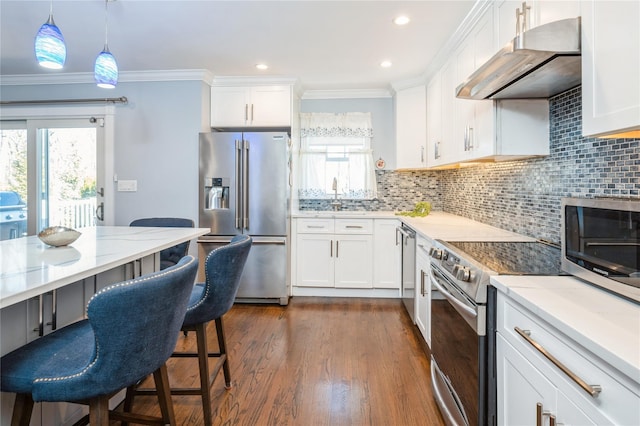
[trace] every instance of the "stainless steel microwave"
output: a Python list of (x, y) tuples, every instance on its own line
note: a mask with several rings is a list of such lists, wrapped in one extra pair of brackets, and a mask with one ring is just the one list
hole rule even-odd
[(640, 199), (597, 198), (593, 199), (575, 198), (563, 198), (562, 203), (562, 232), (561, 236), (562, 254), (561, 266), (564, 271), (640, 304)]

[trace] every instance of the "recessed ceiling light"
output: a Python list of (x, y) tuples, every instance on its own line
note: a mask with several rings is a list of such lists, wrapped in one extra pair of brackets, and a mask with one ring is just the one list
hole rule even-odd
[(256, 63), (256, 68), (260, 70), (264, 70), (268, 69), (268, 65), (261, 63), (257, 64)]
[(387, 60), (386, 60), (382, 62), (381, 61), (380, 66), (384, 68), (388, 68), (392, 66), (392, 62)]
[(406, 16), (397, 16), (393, 21), (395, 24), (400, 26), (408, 24), (410, 21), (410, 19)]

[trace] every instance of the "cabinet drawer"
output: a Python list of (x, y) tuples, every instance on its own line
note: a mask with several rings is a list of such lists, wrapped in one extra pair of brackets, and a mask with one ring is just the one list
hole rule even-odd
[(340, 234), (373, 234), (373, 219), (335, 219), (335, 233)]
[[(566, 395), (587, 414), (591, 411), (594, 417), (599, 414), (605, 416), (613, 424), (640, 424), (640, 414), (636, 408), (640, 392), (640, 385), (633, 382), (585, 348), (572, 340), (513, 300), (506, 298), (499, 292), (498, 305), (497, 331), (530, 361)], [(592, 397), (569, 376), (570, 372), (588, 385), (598, 385), (602, 389), (598, 396)], [(564, 372), (540, 351), (545, 351), (567, 368), (568, 372)], [(515, 330), (516, 327), (524, 332), (538, 345), (541, 350), (537, 348)]]
[(302, 219), (297, 219), (297, 233), (334, 233), (334, 219), (304, 218)]

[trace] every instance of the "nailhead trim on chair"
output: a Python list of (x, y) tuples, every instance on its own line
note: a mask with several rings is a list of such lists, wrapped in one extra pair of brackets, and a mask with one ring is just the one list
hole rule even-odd
[[(210, 286), (205, 285), (206, 292), (204, 294), (197, 303), (192, 306), (188, 307), (187, 308), (187, 312), (196, 308), (202, 304), (203, 304), (207, 297), (210, 290)], [(208, 268), (206, 260), (205, 261), (205, 277), (208, 277)], [(223, 248), (221, 247), (216, 249), (215, 249), (208, 255), (210, 255), (221, 248)], [(237, 245), (237, 242), (232, 243)]]
[[(92, 301), (99, 295), (112, 289), (129, 286), (135, 284), (146, 281), (150, 279), (171, 274), (180, 270), (186, 267), (195, 261), (195, 257), (192, 261), (172, 270), (155, 275), (142, 277), (109, 286), (101, 290), (92, 296), (87, 304), (87, 310)], [(49, 378), (36, 378), (33, 383), (62, 381), (79, 377), (85, 374), (98, 360), (100, 352), (100, 345), (96, 340), (96, 358), (86, 367), (82, 371), (72, 375)]]

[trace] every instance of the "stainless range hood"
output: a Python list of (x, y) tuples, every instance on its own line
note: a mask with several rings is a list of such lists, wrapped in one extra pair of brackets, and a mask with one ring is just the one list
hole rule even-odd
[(486, 63), (479, 68), (463, 83), (456, 90), (456, 97), (464, 99), (513, 99), (548, 98), (581, 84), (581, 21), (578, 17), (548, 23), (523, 32), (506, 45)]

